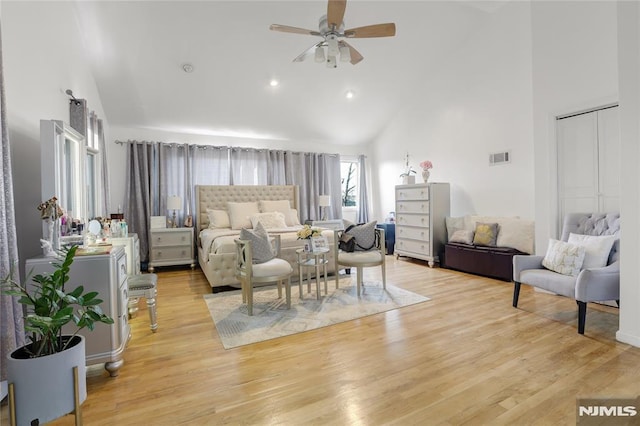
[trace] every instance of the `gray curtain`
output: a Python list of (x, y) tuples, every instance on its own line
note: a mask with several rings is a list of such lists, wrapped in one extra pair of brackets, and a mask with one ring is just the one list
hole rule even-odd
[[(2, 48), (0, 40), (0, 124), (2, 140), (2, 148), (0, 152), (2, 171), (2, 191), (0, 195), (0, 277), (4, 278), (12, 274), (12, 278), (16, 281), (20, 281), (18, 269), (18, 255), (12, 177), (10, 147), (6, 116), (5, 93), (2, 60)], [(0, 380), (6, 380), (6, 356), (15, 349), (25, 344), (25, 339), (22, 308), (15, 297), (0, 295)]]
[(268, 152), (268, 162), (267, 166), (268, 176), (268, 185), (286, 185), (285, 151), (272, 150)]
[(191, 214), (197, 224), (197, 212), (193, 191), (196, 185), (204, 184), (215, 185), (283, 185), (298, 185), (300, 197), (300, 217), (303, 221), (307, 219), (321, 219), (317, 195), (332, 194), (332, 204), (329, 210), (328, 218), (341, 218), (341, 196), (340, 155), (334, 154), (308, 153), (246, 148), (237, 148), (128, 141), (127, 174), (127, 192), (124, 212), (131, 232), (137, 232), (140, 240), (140, 254), (142, 263), (148, 261), (148, 231), (150, 216), (167, 215), (166, 200), (168, 196), (180, 196), (183, 201), (183, 209), (177, 213), (179, 223), (184, 223), (184, 214)]
[(138, 234), (140, 246), (140, 262), (147, 262), (149, 253), (148, 234), (150, 217), (154, 214), (152, 202), (153, 198), (152, 187), (157, 187), (158, 178), (155, 172), (157, 162), (153, 143), (131, 141), (128, 147), (127, 156), (127, 187), (124, 214), (128, 224), (129, 232)]
[(359, 155), (358, 159), (359, 165), (359, 182), (358, 186), (357, 217), (356, 216), (357, 223), (365, 223), (369, 221), (369, 203), (367, 191), (367, 175), (364, 155)]
[(101, 173), (102, 198), (100, 201), (100, 206), (105, 216), (108, 216), (112, 211), (110, 207), (110, 188), (109, 183), (108, 164), (106, 144), (102, 119), (97, 119), (97, 127), (96, 131), (98, 140), (98, 148), (100, 153)]
[(318, 195), (332, 194), (332, 205), (328, 212), (328, 219), (342, 218), (340, 196), (341, 192), (340, 159), (339, 154), (307, 153), (286, 151), (285, 159), (286, 184), (299, 186), (300, 201), (299, 214), (302, 221), (322, 219), (318, 200)]

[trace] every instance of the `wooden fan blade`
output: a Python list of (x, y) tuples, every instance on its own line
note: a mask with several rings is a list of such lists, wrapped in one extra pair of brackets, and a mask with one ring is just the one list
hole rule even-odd
[(270, 30), (282, 32), (301, 34), (320, 36), (321, 34), (317, 31), (311, 30), (295, 27), (283, 25), (276, 24), (272, 24), (269, 28)]
[(294, 58), (293, 62), (300, 62), (304, 61), (308, 57), (313, 56), (315, 53), (315, 49), (323, 43), (324, 42), (320, 42), (315, 44), (308, 49), (303, 52), (295, 58)]
[(346, 8), (346, 0), (328, 0), (327, 17), (327, 23), (330, 29), (338, 29), (342, 23), (344, 16)]
[(363, 60), (363, 56), (352, 46), (348, 43), (342, 40), (339, 43), (339, 45), (343, 45), (349, 48), (350, 52), (350, 58), (351, 56), (350, 63), (354, 65), (355, 65), (361, 61)]
[(344, 36), (348, 38), (363, 38), (382, 37), (395, 36), (396, 30), (394, 23), (384, 23), (349, 29), (344, 31)]

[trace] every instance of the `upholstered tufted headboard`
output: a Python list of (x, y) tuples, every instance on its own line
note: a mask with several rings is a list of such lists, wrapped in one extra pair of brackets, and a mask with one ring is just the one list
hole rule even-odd
[(196, 185), (197, 228), (198, 232), (209, 226), (209, 220), (206, 210), (210, 209), (227, 210), (227, 202), (247, 202), (265, 200), (275, 201), (280, 200), (289, 200), (291, 207), (299, 210), (299, 191), (298, 186), (292, 185)]

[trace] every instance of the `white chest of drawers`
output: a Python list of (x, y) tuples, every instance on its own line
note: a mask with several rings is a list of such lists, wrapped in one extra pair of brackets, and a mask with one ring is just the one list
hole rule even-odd
[(405, 256), (428, 261), (430, 268), (439, 260), (439, 255), (446, 242), (446, 236), (445, 217), (450, 214), (450, 192), (448, 183), (428, 183), (426, 184), (402, 185), (396, 186), (395, 194), (396, 202), (396, 234), (395, 251), (396, 257)]
[(150, 241), (149, 248), (149, 261), (148, 268), (149, 272), (153, 272), (156, 266), (168, 266), (189, 264), (192, 269), (195, 268), (194, 246), (193, 235), (193, 228), (188, 228), (151, 228), (149, 234)]

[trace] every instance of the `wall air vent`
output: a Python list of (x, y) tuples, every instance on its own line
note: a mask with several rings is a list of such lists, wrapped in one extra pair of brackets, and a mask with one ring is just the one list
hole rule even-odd
[(494, 153), (490, 154), (489, 159), (489, 164), (492, 165), (496, 165), (510, 163), (510, 152), (508, 151), (503, 151), (505, 152)]

